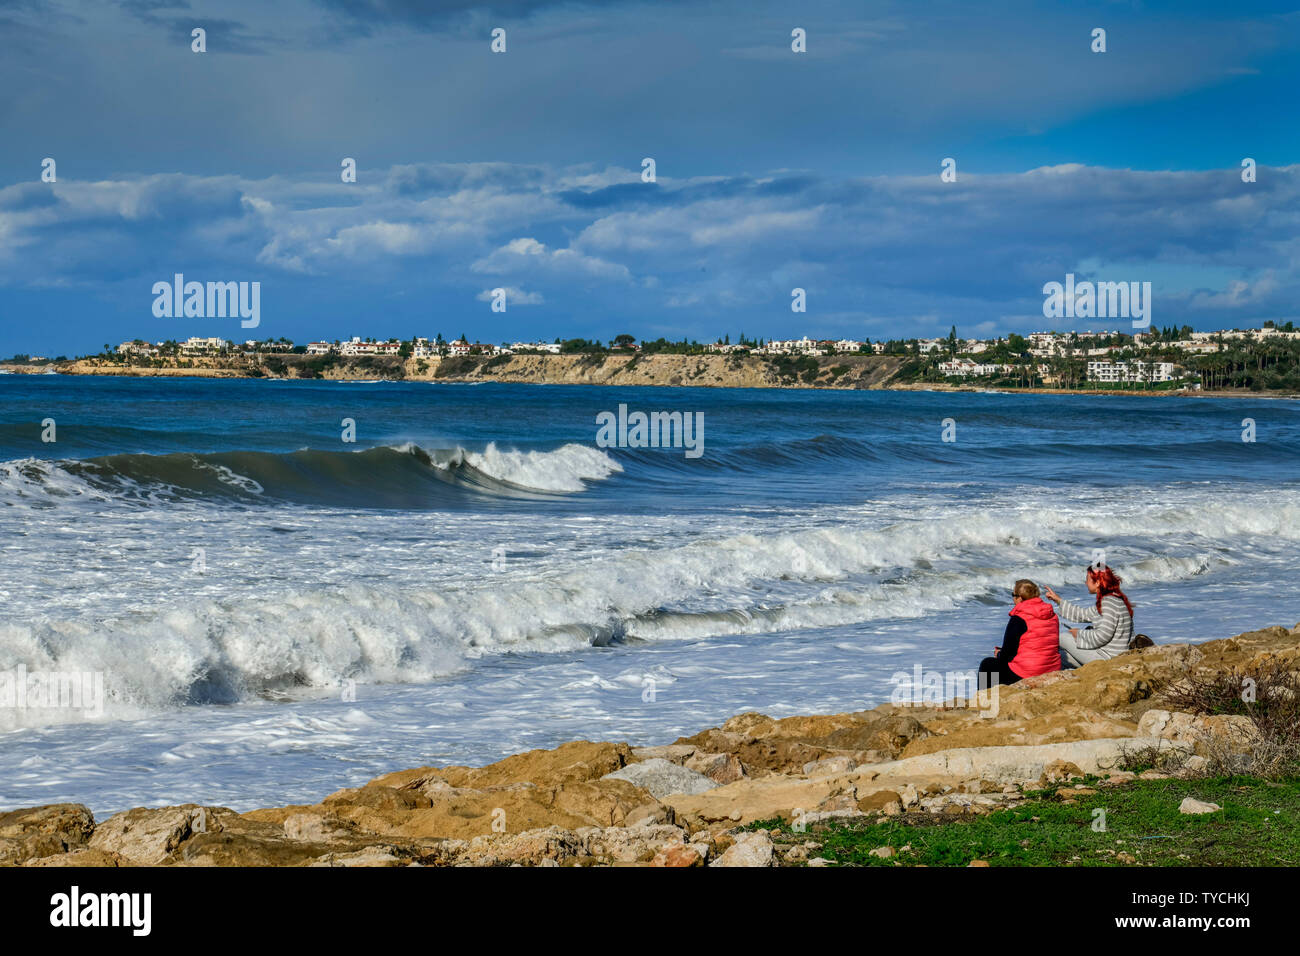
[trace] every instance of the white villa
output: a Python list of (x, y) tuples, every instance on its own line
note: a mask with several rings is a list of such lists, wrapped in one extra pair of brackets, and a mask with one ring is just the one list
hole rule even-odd
[(1012, 369), (1011, 365), (987, 364), (981, 364), (965, 358), (956, 358), (939, 364), (939, 371), (946, 376), (955, 377), (982, 376), (1003, 373), (1009, 373)]
[(228, 348), (231, 343), (224, 339), (217, 337), (192, 337), (180, 344), (180, 352), (186, 355), (209, 354), (219, 352)]
[(115, 350), (117, 354), (122, 355), (136, 354), (143, 355), (157, 355), (159, 351), (158, 347), (152, 346), (145, 342), (137, 340), (120, 343)]

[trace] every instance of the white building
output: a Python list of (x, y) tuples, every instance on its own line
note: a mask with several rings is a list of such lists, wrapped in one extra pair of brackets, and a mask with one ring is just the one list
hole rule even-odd
[(328, 354), (334, 351), (335, 347), (331, 343), (322, 341), (308, 343), (307, 348), (307, 354), (312, 355), (321, 355)]
[(1010, 373), (1011, 365), (985, 364), (976, 363), (963, 357), (939, 363), (940, 374), (950, 377), (960, 377), (979, 376)]
[(1117, 383), (1167, 382), (1175, 379), (1175, 364), (1166, 362), (1123, 361), (1119, 362), (1089, 361), (1087, 367), (1087, 378), (1090, 382)]
[(342, 355), (347, 356), (372, 355), (397, 355), (401, 348), (402, 343), (396, 341), (378, 342), (364, 342), (358, 337), (354, 337), (347, 342), (343, 343), (339, 350)]
[(229, 347), (231, 342), (217, 337), (191, 337), (180, 345), (181, 352), (188, 355), (217, 353)]
[(141, 341), (133, 341), (120, 343), (116, 348), (116, 352), (120, 355), (138, 354), (141, 355), (158, 355), (158, 348)]

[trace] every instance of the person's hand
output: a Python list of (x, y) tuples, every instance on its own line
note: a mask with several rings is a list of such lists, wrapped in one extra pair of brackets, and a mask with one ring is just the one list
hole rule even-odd
[(995, 657), (999, 655), (1000, 653), (1000, 647), (995, 646), (994, 651), (994, 655)]
[(1077, 639), (1079, 630), (1078, 628), (1069, 628), (1068, 630), (1072, 637), (1073, 638)]
[(1047, 599), (1055, 603), (1059, 603), (1060, 599), (1054, 590), (1049, 587), (1045, 587), (1043, 592)]

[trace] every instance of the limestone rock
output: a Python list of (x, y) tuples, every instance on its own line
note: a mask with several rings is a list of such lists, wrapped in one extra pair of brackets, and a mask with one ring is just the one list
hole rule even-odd
[(844, 773), (856, 769), (857, 763), (854, 759), (848, 756), (835, 756), (813, 761), (804, 765), (803, 771), (806, 776), (812, 776)]
[(726, 753), (710, 754), (697, 751), (683, 763), (685, 767), (707, 777), (719, 785), (723, 785), (734, 782), (746, 776), (743, 766), (736, 754)]
[(224, 808), (203, 807), (193, 804), (153, 809), (137, 808), (119, 813), (100, 824), (89, 841), (91, 848), (114, 853), (140, 863), (157, 865), (164, 862), (172, 852), (197, 832), (214, 829), (220, 832), (222, 824), (235, 816), (234, 812)]
[(1047, 784), (1053, 784), (1067, 781), (1071, 779), (1084, 776), (1084, 772), (1074, 763), (1058, 759), (1048, 764), (1045, 768), (1041, 779)]
[(573, 741), (552, 750), (534, 750), (511, 756), (481, 768), (455, 766), (443, 768), (428, 767), (387, 774), (370, 781), (370, 785), (388, 786), (403, 789), (434, 776), (440, 778), (453, 787), (480, 790), (528, 781), (539, 788), (560, 787), (572, 782), (593, 781), (625, 766), (632, 761), (631, 748), (625, 743), (595, 743), (588, 741)]
[(736, 836), (736, 842), (716, 860), (709, 864), (712, 867), (769, 867), (773, 865), (773, 843), (766, 834), (756, 833), (743, 833)]
[(357, 851), (344, 853), (332, 853), (305, 864), (312, 867), (390, 867), (410, 865), (410, 861), (395, 854), (391, 848), (375, 845)]
[(649, 825), (633, 827), (585, 828), (577, 832), (583, 837), (583, 847), (587, 856), (614, 862), (649, 862), (660, 852), (671, 846), (684, 844), (687, 834), (680, 828), (669, 825)]
[(93, 815), (85, 805), (64, 803), (14, 810), (0, 815), (0, 865), (15, 865), (34, 860), (66, 853), (70, 850), (85, 846), (95, 827)]
[(891, 790), (879, 790), (862, 797), (857, 804), (857, 808), (864, 812), (877, 812), (887, 815), (897, 815), (902, 813), (903, 807), (900, 795), (896, 792)]
[(844, 811), (856, 811), (858, 807), (858, 799), (854, 790), (850, 790), (837, 792), (830, 795), (818, 804), (816, 810), (821, 813)]
[(657, 867), (694, 867), (703, 866), (707, 857), (707, 844), (676, 844), (664, 848), (657, 852), (651, 861), (651, 865)]
[(1204, 802), (1191, 797), (1186, 797), (1181, 803), (1179, 807), (1179, 812), (1183, 814), (1204, 814), (1216, 812), (1222, 809), (1220, 806), (1211, 802)]
[(350, 826), (345, 822), (337, 818), (311, 813), (292, 814), (283, 822), (282, 827), (287, 837), (292, 840), (316, 843), (327, 843), (350, 839), (356, 835), (355, 827)]
[(634, 747), (630, 750), (635, 760), (664, 759), (679, 765), (684, 764), (696, 751), (695, 747), (688, 745), (675, 745), (669, 745), (646, 747)]
[(87, 847), (77, 847), (65, 853), (30, 859), (21, 864), (26, 867), (54, 867), (99, 868), (131, 867), (138, 865), (115, 853), (98, 850)]
[(586, 848), (581, 834), (556, 826), (515, 834), (488, 835), (474, 838), (456, 863), (462, 866), (496, 866), (513, 864), (538, 865), (544, 860), (549, 859), (561, 864), (586, 856)]
[(630, 764), (606, 775), (602, 779), (624, 780), (647, 791), (657, 799), (661, 799), (671, 794), (699, 794), (715, 788), (720, 785), (703, 774), (672, 763), (661, 757)]
[(654, 801), (635, 808), (625, 816), (624, 825), (631, 827), (654, 824), (677, 824), (676, 814), (672, 807)]
[(360, 788), (348, 788), (337, 791), (324, 798), (323, 804), (345, 804), (355, 807), (366, 807), (379, 810), (406, 810), (431, 807), (432, 803), (431, 799), (417, 789), (400, 789), (388, 786), (369, 784)]

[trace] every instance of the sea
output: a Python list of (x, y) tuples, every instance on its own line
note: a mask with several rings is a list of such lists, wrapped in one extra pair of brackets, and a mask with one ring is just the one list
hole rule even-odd
[[(1030, 578), (1082, 603), (1084, 569), (1101, 556), (1121, 574), (1141, 631), (1159, 642), (1203, 641), (1300, 619), (1300, 403), (1288, 400), (981, 393), (139, 378), (0, 376), (0, 810), (65, 801), (85, 803), (100, 817), (126, 808), (192, 802), (240, 809), (308, 802), (398, 768), (488, 763), (509, 754), (578, 739), (664, 744), (750, 710), (776, 716), (863, 710), (891, 700), (917, 671), (967, 671), (1001, 642), (1015, 579)], [(602, 447), (597, 419), (623, 413), (678, 412), (703, 425), (698, 458), (682, 447)], [(62, 675), (84, 675), (82, 698), (44, 695)]]

